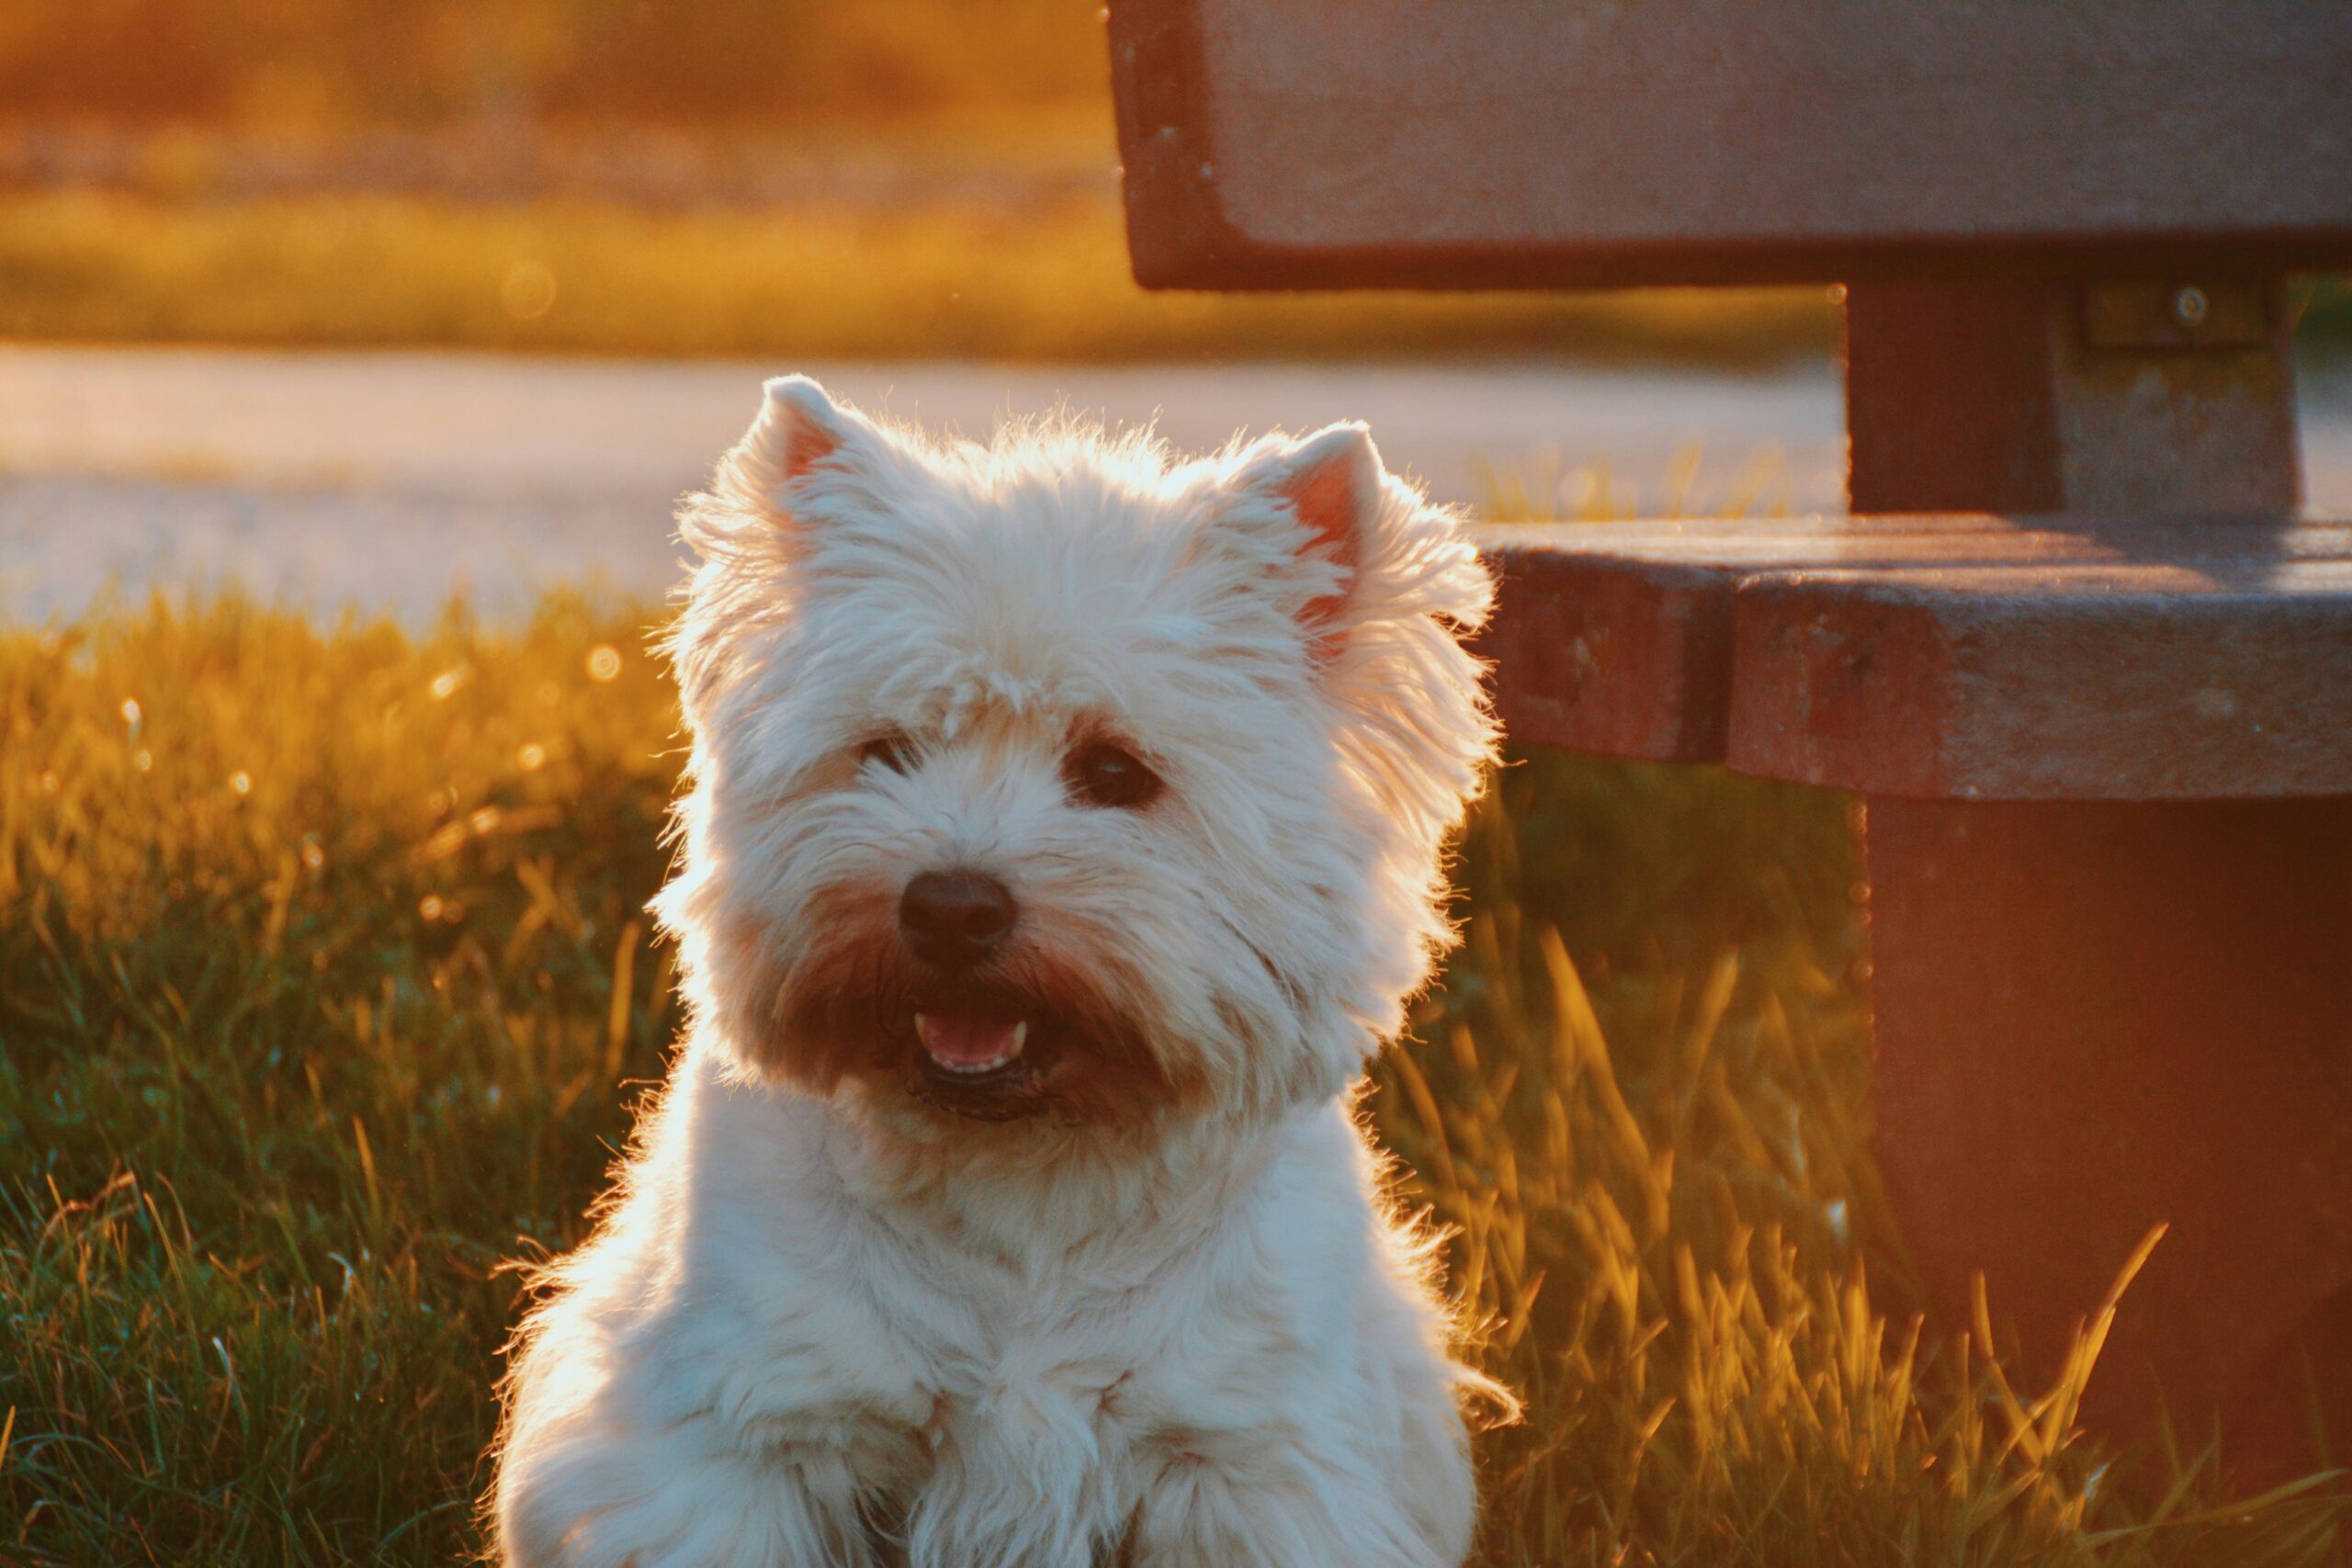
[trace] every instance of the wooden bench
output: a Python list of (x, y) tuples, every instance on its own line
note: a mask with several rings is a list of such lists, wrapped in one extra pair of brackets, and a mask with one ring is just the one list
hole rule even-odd
[(1806, 281), (1844, 284), (1851, 518), (1496, 528), (1498, 702), (1516, 739), (1624, 756), (1700, 761), (1864, 794), (1880, 1156), (1934, 1303), (1959, 1324), (1978, 1270), (2032, 1353), (2052, 1354), (2154, 1222), (2172, 1224), (2110, 1340), (2097, 1393), (2110, 1425), (2142, 1430), (2155, 1371), (2180, 1415), (2207, 1400), (2228, 1408), (2233, 1456), (2277, 1471), (2302, 1462), (2304, 1358), (2317, 1373), (2339, 1456), (2352, 1440), (2352, 523), (2301, 517), (2285, 275), (2352, 264), (2352, 6), (2256, 0), (1111, 0), (1110, 28), (1132, 258), (1147, 286), (1218, 288), (1600, 287)]

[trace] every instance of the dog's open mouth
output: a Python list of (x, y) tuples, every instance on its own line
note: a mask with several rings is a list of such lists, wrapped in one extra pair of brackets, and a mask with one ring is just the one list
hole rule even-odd
[(951, 1006), (914, 1014), (918, 1040), (934, 1067), (967, 1083), (1011, 1069), (1027, 1071), (1022, 1060), (1030, 1031), (1029, 1021), (990, 1010)]
[(1001, 1121), (1023, 1117), (1039, 1109), (1055, 1032), (1049, 1020), (1011, 999), (956, 997), (929, 998), (913, 1012), (914, 1062), (922, 1097), (956, 1114), (978, 1120)]

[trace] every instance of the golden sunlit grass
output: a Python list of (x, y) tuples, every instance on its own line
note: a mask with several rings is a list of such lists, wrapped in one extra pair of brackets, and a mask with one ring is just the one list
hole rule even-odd
[(1106, 193), (1006, 204), (832, 205), (786, 210), (659, 212), (567, 199), (500, 207), (369, 193), (187, 202), (112, 190), (12, 192), (0, 207), (0, 335), (43, 339), (311, 345), (436, 345), (617, 354), (1082, 360), (1241, 356), (1572, 353), (1599, 358), (1760, 364), (1826, 351), (1832, 335), (1827, 296), (1821, 290), (1670, 291), (1595, 297), (1349, 295), (1250, 297), (1147, 294), (1132, 283), (1115, 201)]
[[(498, 1344), (515, 1302), (500, 1259), (567, 1244), (677, 1021), (666, 950), (650, 944), (640, 908), (665, 866), (656, 837), (677, 764), (670, 690), (642, 653), (645, 613), (554, 599), (522, 629), (311, 623), (239, 604), (107, 614), (68, 632), (0, 631), (0, 1550), (11, 1564), (449, 1563), (468, 1551)], [(2322, 1560), (2339, 1506), (2318, 1488), (2234, 1503), (2199, 1461), (2109, 1455), (2069, 1430), (2091, 1348), (2054, 1388), (2033, 1389), (1904, 1310), (1869, 1158), (1842, 802), (1720, 775), (1534, 756), (1508, 770), (1463, 846), (1470, 942), (1383, 1072), (1371, 1110), (1412, 1169), (1404, 1194), (1453, 1225), (1453, 1276), (1491, 1323), (1487, 1362), (1529, 1395), (1525, 1422), (1485, 1436), (1487, 1564), (2299, 1563)]]
[(1823, 479), (1838, 476), (1800, 476), (1792, 467), (1788, 447), (1779, 443), (1762, 443), (1742, 453), (1713, 459), (1703, 441), (1689, 440), (1672, 451), (1655, 481), (1627, 472), (1604, 451), (1571, 465), (1557, 446), (1532, 453), (1518, 465), (1483, 465), (1476, 474), (1476, 514), (1487, 522), (1615, 522), (1642, 517), (1788, 518), (1801, 495), (1817, 506), (1825, 500)]

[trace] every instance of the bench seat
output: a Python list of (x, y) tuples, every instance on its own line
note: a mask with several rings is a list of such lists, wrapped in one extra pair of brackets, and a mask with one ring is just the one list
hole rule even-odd
[(1880, 794), (1960, 799), (2166, 799), (2352, 794), (2352, 521), (2283, 518), (2018, 518), (1965, 514), (1776, 520), (1487, 525), (1479, 538), (1502, 578), (1498, 614), (1481, 649), (1497, 665), (1497, 704), (1518, 740), (1650, 761), (1719, 761), (1747, 773)]

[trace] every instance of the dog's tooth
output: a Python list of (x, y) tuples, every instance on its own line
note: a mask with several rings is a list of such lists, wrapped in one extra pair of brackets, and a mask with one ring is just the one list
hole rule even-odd
[[(1016, 1020), (1010, 1032), (1005, 1048), (987, 1061), (956, 1061), (935, 1051), (930, 1054), (939, 1068), (953, 1075), (969, 1077), (984, 1076), (1006, 1066), (1020, 1056), (1024, 1049), (1029, 1028), (1026, 1020)], [(926, 1050), (930, 1050), (933, 1021), (927, 1014), (916, 1012), (913, 1017), (917, 1032)]]

